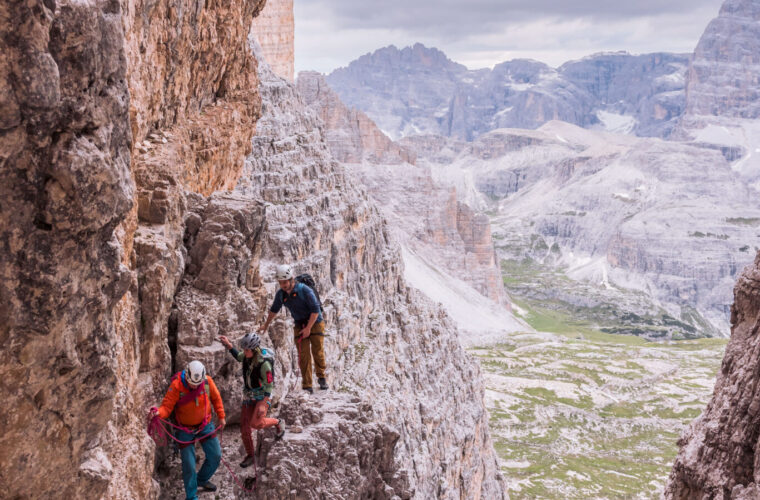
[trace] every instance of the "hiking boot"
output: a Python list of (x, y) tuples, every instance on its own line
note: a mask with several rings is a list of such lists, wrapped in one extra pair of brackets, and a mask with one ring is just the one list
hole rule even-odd
[(321, 390), (328, 390), (329, 388), (329, 386), (328, 386), (325, 378), (319, 378), (318, 381), (320, 389)]
[(254, 457), (250, 455), (247, 455), (244, 460), (239, 464), (241, 468), (246, 468), (250, 466), (254, 463)]
[(313, 394), (313, 389), (310, 387), (306, 388), (304, 388), (302, 389), (310, 394)]
[(199, 487), (206, 491), (210, 491), (212, 492), (217, 490), (217, 486), (210, 481), (208, 481), (204, 483), (199, 485)]
[(279, 440), (284, 436), (285, 432), (284, 426), (282, 426), (278, 423), (275, 427), (276, 432), (275, 437), (276, 440)]

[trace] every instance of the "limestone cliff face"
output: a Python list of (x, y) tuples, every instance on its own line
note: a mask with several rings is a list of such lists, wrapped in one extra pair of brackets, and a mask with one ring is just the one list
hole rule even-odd
[(160, 395), (172, 366), (167, 336), (171, 304), (185, 265), (184, 231), (185, 189), (206, 194), (235, 185), (260, 111), (255, 63), (246, 42), (251, 21), (264, 2), (244, 1), (205, 5), (167, 0), (155, 2), (128, 1), (120, 2), (4, 2), (0, 8), (1, 85), (0, 147), (3, 202), (0, 213), (3, 252), (0, 285), (3, 350), (0, 371), (7, 396), (1, 417), (7, 424), (1, 439), (4, 493), (11, 497), (149, 498), (158, 494), (152, 476), (154, 448), (144, 433), (144, 412)]
[(330, 89), (322, 75), (315, 72), (300, 72), (297, 84), (299, 91), (308, 105), (322, 118), (328, 145), (333, 156), (359, 175), (376, 203), (383, 208), (386, 216), (391, 219), (399, 241), (435, 262), (439, 266), (472, 286), (482, 294), (498, 303), (509, 305), (496, 260), (488, 218), (475, 212), (459, 199), (454, 189), (443, 187), (434, 182), (430, 167), (425, 165), (414, 166), (416, 155), (407, 148), (392, 141), (363, 113), (346, 107), (335, 92)]
[(261, 55), (277, 75), (291, 82), (294, 80), (294, 19), (293, 0), (268, 0), (262, 12), (254, 21), (253, 32), (262, 49)]
[[(317, 116), (305, 106), (295, 87), (261, 68), (264, 112), (236, 195), (265, 199), (266, 232), (262, 235), (261, 260), (250, 286), (270, 299), (277, 285), (271, 279), (274, 265), (282, 261), (294, 262), (298, 272), (309, 272), (315, 277), (325, 305), (329, 336), (326, 341), (331, 392), (304, 398), (300, 390), (292, 332), (285, 321), (276, 322), (265, 341), (279, 353), (277, 407), (291, 430), (279, 444), (264, 439), (258, 460), (267, 467), (258, 484), (261, 496), (288, 498), (295, 483), (310, 498), (332, 497), (341, 498), (502, 498), (506, 495), (488, 433), (482, 383), (477, 366), (460, 347), (456, 329), (445, 314), (404, 283), (398, 244), (367, 194), (330, 155)], [(260, 303), (262, 315), (267, 300)]]
[(760, 38), (760, 3), (753, 0), (727, 0), (722, 6), (718, 17), (711, 21), (700, 39), (689, 67), (687, 82), (686, 115), (710, 115), (743, 118), (760, 118), (758, 86), (760, 82), (760, 52), (758, 42)]
[(753, 264), (747, 267), (737, 282), (734, 291), (735, 300), (731, 311), (732, 333), (715, 386), (713, 397), (703, 414), (693, 422), (679, 440), (680, 451), (672, 470), (665, 493), (665, 498), (682, 499), (751, 499), (760, 497), (760, 464), (758, 460), (758, 437), (760, 433), (760, 400), (757, 393), (760, 376), (760, 339), (758, 335), (760, 312), (760, 253)]
[(345, 106), (335, 92), (330, 89), (322, 75), (316, 72), (300, 72), (297, 84), (298, 90), (308, 104), (313, 106), (324, 123), (326, 140), (335, 159), (344, 163), (360, 163), (365, 160), (375, 163), (397, 164), (406, 162), (414, 164), (416, 156), (408, 150), (394, 142), (387, 136), (362, 112)]
[[(0, 289), (0, 376), (6, 397), (0, 416), (5, 426), (0, 440), (4, 494), (12, 498), (154, 498), (168, 495), (153, 478), (155, 449), (144, 431), (146, 410), (160, 400), (171, 373), (192, 358), (202, 359), (219, 384), (234, 424), (240, 396), (237, 368), (216, 339), (221, 334), (236, 337), (258, 324), (275, 287), (268, 279), (275, 263), (288, 260), (317, 277), (328, 312), (331, 392), (328, 398), (309, 400), (290, 392), (299, 385), (292, 334), (281, 320), (264, 339), (278, 352), (278, 409), (291, 427), (310, 426), (272, 449), (261, 446), (267, 472), (259, 491), (276, 491), (278, 499), (290, 495), (288, 478), (317, 495), (362, 493), (376, 498), (502, 498), (506, 495), (489, 436), (478, 367), (462, 349), (450, 319), (403, 283), (398, 248), (373, 203), (330, 156), (316, 116), (305, 111), (293, 87), (269, 73), (260, 87), (248, 40), (249, 26), (264, 1), (190, 4), (177, 0), (106, 2), (7, 1), (0, 6), (0, 80), (4, 89), (0, 111), (0, 230), (2, 247)], [(258, 136), (251, 142), (260, 110), (259, 88), (267, 94), (266, 117)], [(319, 453), (313, 461), (304, 452), (304, 443)]]
[(114, 361), (120, 341), (115, 326), (114, 308), (136, 277), (123, 263), (124, 253), (114, 231), (132, 207), (135, 188), (130, 176), (130, 132), (126, 59), (119, 3), (39, 2), (3, 2), (0, 6), (0, 81), (2, 86), (0, 112), (0, 189), (3, 201), (0, 207), (0, 270), (0, 339), (4, 347), (0, 356), (0, 373), (5, 403), (0, 411), (5, 431), (0, 435), (3, 496), (41, 498), (102, 496), (109, 482), (110, 466), (101, 445), (117, 405), (114, 390), (121, 375)]

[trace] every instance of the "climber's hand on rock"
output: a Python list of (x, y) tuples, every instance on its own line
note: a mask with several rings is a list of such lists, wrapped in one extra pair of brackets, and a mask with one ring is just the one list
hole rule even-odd
[(231, 349), (232, 347), (232, 345), (228, 338), (225, 336), (220, 336), (219, 340), (226, 348)]

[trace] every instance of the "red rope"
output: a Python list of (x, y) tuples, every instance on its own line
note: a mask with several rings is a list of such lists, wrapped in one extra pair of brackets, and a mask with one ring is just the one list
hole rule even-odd
[[(183, 441), (176, 438), (165, 426), (165, 424), (188, 433), (196, 434), (201, 431), (194, 432), (186, 427), (176, 425), (169, 421), (161, 418), (157, 415), (154, 415), (148, 425), (148, 433), (158, 446), (166, 446), (168, 442), (167, 436), (179, 444), (188, 445), (192, 445), (205, 439), (211, 437), (218, 431), (219, 435), (220, 447), (221, 449), (223, 430), (221, 426), (217, 426), (212, 432), (190, 441)], [(245, 487), (240, 481), (227, 462), (222, 455), (221, 460), (225, 467), (231, 475), (238, 487), (247, 492), (253, 492), (256, 488), (256, 482), (251, 489)], [(254, 479), (257, 478), (257, 468), (255, 458), (253, 463)]]
[[(222, 456), (221, 460), (225, 467), (233, 478), (238, 487), (247, 492), (251, 492), (255, 491), (257, 483), (256, 484), (257, 474), (257, 467), (255, 459), (255, 455), (254, 457), (253, 463), (254, 481), (253, 488), (246, 488), (240, 481), (236, 474), (232, 470), (226, 460)], [(223, 432), (220, 432), (220, 436), (219, 440), (221, 449), (222, 436)]]

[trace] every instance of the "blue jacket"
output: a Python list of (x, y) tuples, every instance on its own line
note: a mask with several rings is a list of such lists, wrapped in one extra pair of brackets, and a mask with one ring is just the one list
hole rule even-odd
[(278, 313), (281, 309), (283, 305), (289, 310), (293, 318), (296, 323), (306, 323), (313, 312), (318, 314), (317, 322), (323, 321), (318, 301), (312, 289), (305, 284), (297, 282), (293, 290), (288, 295), (280, 288), (276, 294), (273, 303), (270, 309), (271, 313)]

